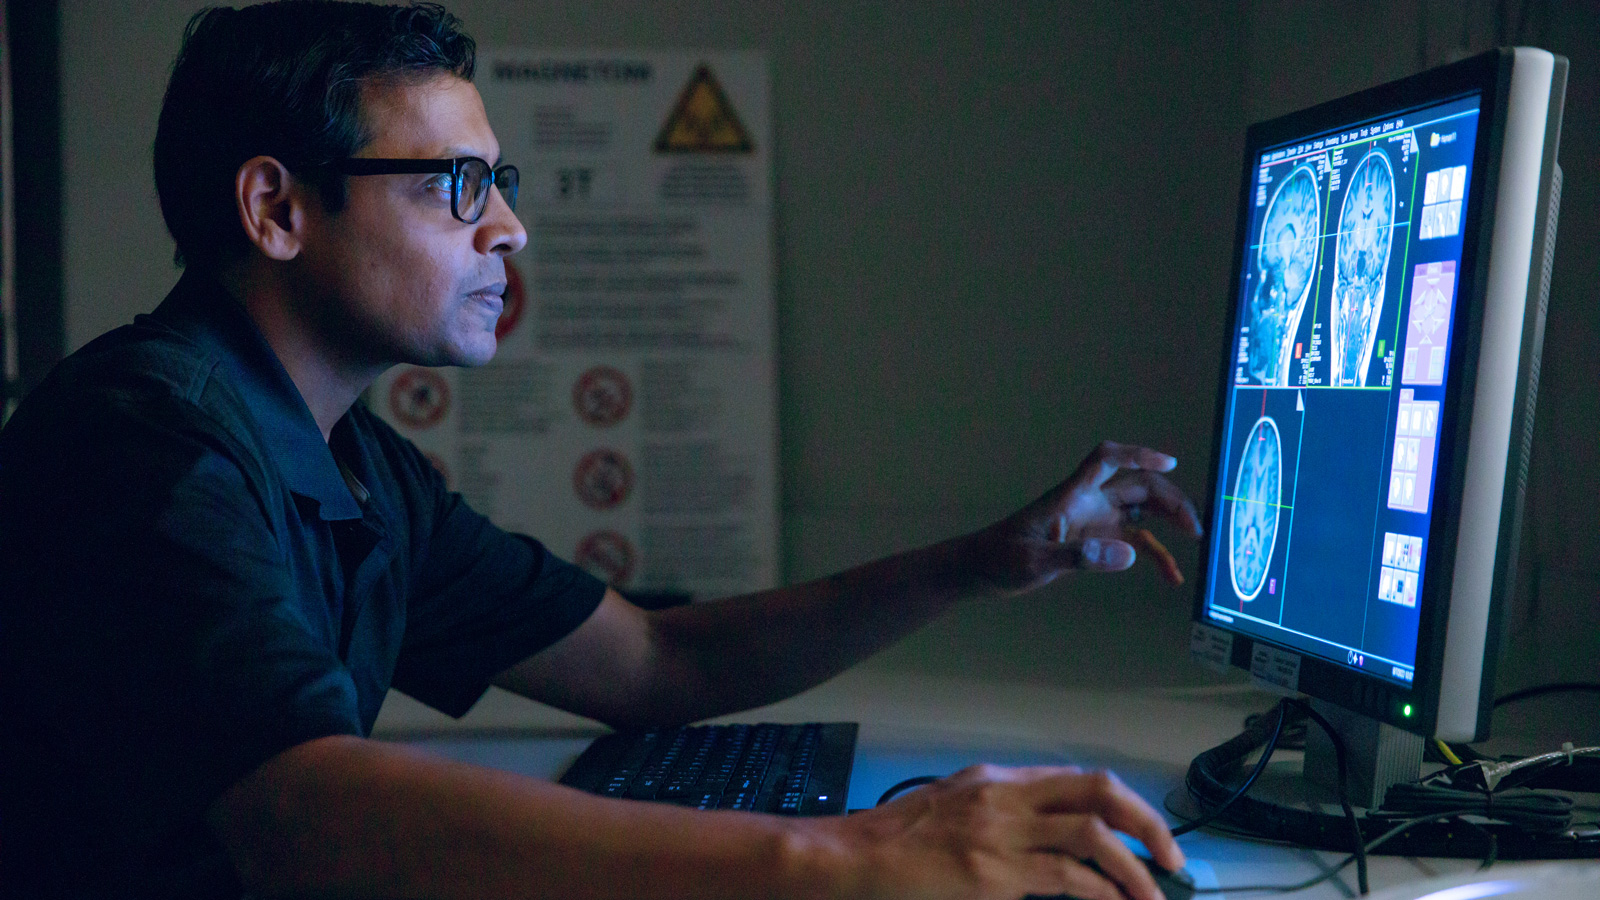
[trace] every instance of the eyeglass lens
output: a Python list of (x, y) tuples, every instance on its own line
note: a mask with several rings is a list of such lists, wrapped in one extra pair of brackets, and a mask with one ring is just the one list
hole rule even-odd
[(473, 158), (464, 162), (459, 169), (457, 179), (457, 216), (465, 222), (474, 223), (480, 219), (486, 208), (489, 197), (488, 188), (492, 182), (500, 191), (510, 208), (515, 209), (518, 185), (518, 173), (514, 166), (503, 166), (497, 171), (493, 171), (486, 162)]

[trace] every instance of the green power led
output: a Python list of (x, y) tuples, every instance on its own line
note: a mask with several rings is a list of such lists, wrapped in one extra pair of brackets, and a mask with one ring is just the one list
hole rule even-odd
[(1405, 704), (1402, 709), (1403, 716), (1410, 718), (1413, 714), (1413, 707), (1409, 704)]

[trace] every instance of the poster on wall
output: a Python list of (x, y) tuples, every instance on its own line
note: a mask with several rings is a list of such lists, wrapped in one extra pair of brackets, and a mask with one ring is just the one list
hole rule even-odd
[(678, 593), (705, 598), (770, 587), (778, 578), (776, 423), (769, 82), (763, 54), (486, 49), (479, 53), (476, 81), (506, 161), (520, 171), (518, 214), (529, 235), (528, 247), (510, 259), (495, 360), (475, 369), (398, 367), (375, 385), (368, 402), (430, 456), (452, 488), (504, 529), (530, 534), (626, 593)]

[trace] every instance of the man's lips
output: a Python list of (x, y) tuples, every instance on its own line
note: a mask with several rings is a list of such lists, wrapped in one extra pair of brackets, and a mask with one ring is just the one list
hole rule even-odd
[(498, 282), (470, 292), (468, 296), (485, 305), (497, 316), (501, 313), (503, 306), (503, 295), (506, 289), (506, 282)]

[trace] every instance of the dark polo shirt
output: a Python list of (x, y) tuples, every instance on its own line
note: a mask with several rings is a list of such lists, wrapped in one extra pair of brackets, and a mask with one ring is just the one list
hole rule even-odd
[(239, 896), (235, 876), (203, 824), (203, 813), (222, 791), (278, 752), (320, 736), (368, 734), (391, 685), (452, 716), (465, 713), (499, 671), (570, 633), (595, 609), (605, 586), (527, 537), (502, 532), (453, 494), (418, 450), (358, 403), (325, 441), (296, 388), (241, 306), (215, 284), (190, 273), (154, 313), (98, 339), (67, 359), (27, 399), (0, 435), (0, 896)]

